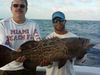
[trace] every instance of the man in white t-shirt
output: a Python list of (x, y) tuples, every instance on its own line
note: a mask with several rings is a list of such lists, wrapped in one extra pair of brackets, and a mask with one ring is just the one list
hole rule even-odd
[[(54, 12), (52, 16), (52, 21), (54, 25), (54, 32), (53, 32), (46, 37), (47, 39), (50, 38), (56, 37), (61, 38), (67, 38), (74, 37), (78, 37), (78, 36), (72, 33), (67, 30), (65, 30), (65, 26), (66, 22), (64, 13), (59, 11), (55, 12)], [(46, 70), (46, 75), (75, 75), (75, 73), (73, 67), (74, 62), (75, 58), (71, 59), (73, 60), (67, 60), (65, 65), (63, 67), (59, 68), (58, 67), (58, 62), (53, 62), (53, 65), (48, 66)]]
[[(27, 13), (28, 5), (27, 0), (13, 0), (11, 4), (11, 10), (13, 15), (12, 16), (12, 17), (5, 19), (1, 20), (0, 23), (0, 43), (1, 45), (5, 45), (11, 48), (16, 51), (16, 49), (20, 47), (20, 45), (29, 40), (33, 40), (38, 41), (40, 40), (40, 35), (38, 25), (33, 21), (26, 18), (25, 17), (26, 11)], [(35, 75), (36, 67), (32, 69), (34, 70), (28, 70), (24, 69), (23, 64), (23, 63), (25, 60), (26, 59), (25, 56), (22, 56), (20, 57), (14, 61), (13, 61), (10, 63), (2, 67), (0, 67), (0, 71), (4, 70), (2, 71), (4, 71), (3, 75)]]

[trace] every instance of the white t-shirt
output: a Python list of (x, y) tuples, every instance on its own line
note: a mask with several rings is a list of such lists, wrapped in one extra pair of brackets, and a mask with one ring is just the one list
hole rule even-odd
[[(12, 18), (6, 18), (8, 19), (4, 19), (0, 21), (0, 44), (5, 45), (12, 48), (14, 50), (20, 47), (20, 45), (29, 40), (33, 40), (34, 38), (35, 41), (39, 41), (40, 39), (40, 34), (38, 25), (32, 20), (28, 19), (26, 19), (26, 21), (24, 23), (20, 24), (16, 23)], [(2, 70), (18, 70), (23, 69), (25, 68), (21, 65), (24, 63), (15, 62), (17, 61), (12, 61), (12, 62), (0, 68)]]
[[(69, 59), (64, 66), (59, 69), (58, 68), (58, 63), (57, 62), (53, 62), (53, 66), (52, 64), (49, 68), (49, 65), (46, 70), (46, 75), (75, 75), (74, 68), (73, 70), (74, 58), (72, 63)], [(55, 37), (62, 38), (66, 38), (75, 37), (79, 37), (74, 34), (70, 32), (67, 33), (63, 35), (60, 35), (54, 32), (52, 33), (45, 38), (49, 38)]]

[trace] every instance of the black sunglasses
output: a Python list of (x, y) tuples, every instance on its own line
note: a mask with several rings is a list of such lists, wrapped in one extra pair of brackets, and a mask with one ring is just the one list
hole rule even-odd
[(59, 22), (63, 22), (65, 21), (61, 18), (56, 18), (52, 20), (53, 23), (57, 23), (59, 20)]
[(13, 4), (13, 7), (18, 8), (16, 7), (25, 8), (25, 5), (23, 4)]

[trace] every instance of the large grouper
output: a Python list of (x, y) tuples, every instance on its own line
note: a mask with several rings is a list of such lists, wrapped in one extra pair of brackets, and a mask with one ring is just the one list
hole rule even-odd
[[(42, 60), (47, 60), (49, 63), (46, 65), (52, 64), (52, 62), (56, 61), (58, 62), (60, 66), (59, 67), (61, 67), (66, 63), (62, 61), (64, 60), (62, 59), (66, 59), (66, 61), (69, 59), (71, 59), (75, 57), (79, 60), (80, 59), (87, 53), (87, 49), (93, 46), (91, 45), (93, 44), (91, 44), (89, 39), (80, 37), (75, 37), (60, 39), (55, 37), (55, 38), (48, 39), (44, 39), (40, 41), (33, 41), (35, 40), (28, 41), (24, 43), (20, 46), (19, 50), (21, 50), (21, 52), (17, 52), (6, 46), (2, 45), (0, 45), (0, 67), (1, 67), (7, 64), (21, 56), (25, 56), (28, 59), (33, 63), (33, 66), (39, 66)], [(63, 64), (60, 65), (60, 63), (63, 63)]]

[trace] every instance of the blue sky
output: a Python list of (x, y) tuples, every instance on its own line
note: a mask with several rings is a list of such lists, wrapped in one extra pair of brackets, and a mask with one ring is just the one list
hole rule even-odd
[[(52, 13), (59, 10), (59, 11), (63, 11), (65, 13), (66, 17), (66, 19), (79, 20), (100, 20), (100, 0), (28, 0), (28, 5), (29, 3), (28, 9), (28, 13), (27, 11), (26, 17), (36, 19), (51, 19), (51, 17)], [(10, 5), (10, 4), (12, 0), (0, 0), (0, 12), (1, 10), (0, 14), (0, 18), (10, 17), (11, 16)]]

